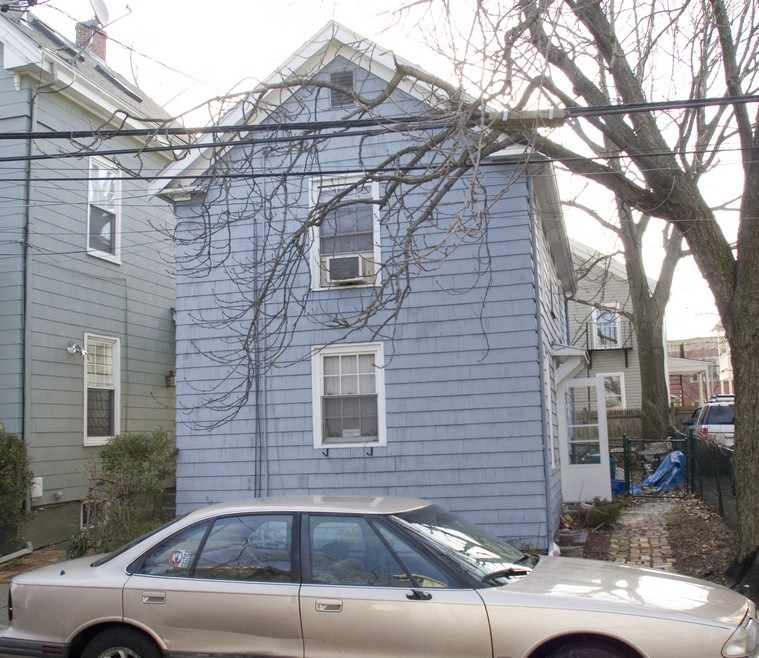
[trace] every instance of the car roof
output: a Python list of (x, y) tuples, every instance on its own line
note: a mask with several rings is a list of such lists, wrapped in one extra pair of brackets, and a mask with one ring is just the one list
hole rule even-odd
[(423, 508), (433, 504), (423, 499), (382, 496), (315, 495), (302, 495), (300, 496), (278, 496), (235, 500), (222, 503), (215, 503), (191, 512), (187, 517), (201, 517), (254, 512), (300, 512), (345, 513), (379, 515), (395, 514)]

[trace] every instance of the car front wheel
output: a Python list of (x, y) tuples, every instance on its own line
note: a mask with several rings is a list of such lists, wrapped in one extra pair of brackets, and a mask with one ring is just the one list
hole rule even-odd
[(161, 658), (161, 653), (150, 639), (138, 632), (130, 629), (113, 629), (103, 632), (93, 638), (87, 645), (82, 653), (82, 658)]
[(633, 658), (636, 654), (624, 648), (609, 644), (604, 642), (591, 640), (583, 640), (570, 643), (560, 647), (554, 651), (548, 654), (547, 658)]

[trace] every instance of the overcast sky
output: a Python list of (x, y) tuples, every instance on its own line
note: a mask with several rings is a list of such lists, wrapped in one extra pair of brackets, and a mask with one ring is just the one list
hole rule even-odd
[[(40, 0), (33, 13), (73, 41), (75, 21), (89, 21), (94, 15), (93, 4), (107, 9), (109, 20), (107, 31), (109, 38), (108, 63), (128, 78), (135, 79), (142, 89), (173, 113), (179, 114), (212, 97), (224, 94), (234, 87), (247, 88), (270, 73), (331, 19), (335, 20), (437, 74), (446, 74), (445, 63), (423, 46), (424, 36), (418, 31), (413, 15), (398, 22), (389, 11), (404, 3), (400, 0), (228, 0), (224, 2), (200, 2), (193, 0)], [(679, 264), (672, 298), (667, 311), (668, 339), (710, 335), (718, 320), (711, 293), (691, 260)], [(596, 248), (608, 248), (609, 243), (600, 237), (597, 224), (591, 219), (568, 213), (567, 227), (571, 236)], [(193, 114), (189, 126), (204, 123), (203, 114)], [(658, 251), (650, 247), (650, 266), (655, 265)]]

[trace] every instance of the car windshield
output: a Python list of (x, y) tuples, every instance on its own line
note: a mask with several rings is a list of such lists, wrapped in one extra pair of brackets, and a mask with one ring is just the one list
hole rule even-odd
[(480, 582), (491, 585), (501, 585), (512, 579), (527, 575), (536, 564), (537, 557), (526, 554), (508, 543), (489, 535), (479, 528), (460, 517), (436, 505), (432, 505), (416, 510), (400, 514), (394, 517), (415, 532), (434, 544), (447, 556)]

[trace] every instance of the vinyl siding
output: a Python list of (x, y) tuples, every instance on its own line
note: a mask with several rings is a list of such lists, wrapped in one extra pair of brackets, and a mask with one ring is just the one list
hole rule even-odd
[[(207, 399), (232, 392), (240, 377), (227, 378), (231, 369), (214, 361), (215, 354), (228, 353), (245, 324), (205, 326), (197, 319), (220, 320), (217, 299), (240, 300), (241, 292), (232, 277), (246, 275), (246, 285), (254, 286), (256, 279), (242, 261), (261, 248), (255, 237), (294, 229), (308, 212), (308, 179), (289, 180), (286, 193), (271, 194), (272, 181), (239, 179), (224, 189), (211, 188), (201, 200), (176, 205), (179, 239), (177, 291), (178, 509), (181, 513), (213, 501), (250, 496), (260, 488), (263, 494), (314, 493), (357, 493), (424, 497), (457, 510), (499, 535), (545, 547), (558, 503), (558, 464), (546, 487), (541, 353), (562, 333), (563, 311), (548, 323), (537, 303), (537, 268), (550, 269), (548, 253), (541, 254), (546, 262), (536, 262), (535, 225), (529, 181), (509, 165), (483, 167), (479, 187), (490, 208), (486, 251), (479, 239), (466, 240), (446, 258), (414, 274), (412, 291), (388, 335), (375, 339), (369, 331), (358, 331), (347, 342), (384, 342), (387, 437), (386, 447), (314, 449), (312, 434), (311, 348), (340, 339), (341, 333), (323, 326), (329, 313), (346, 312), (366, 302), (369, 292), (359, 287), (312, 293), (307, 321), (283, 328), (288, 344), (274, 368), (264, 374), (232, 420), (224, 421), (224, 411), (214, 412)], [(324, 145), (319, 154), (319, 169), (331, 171), (356, 169), (359, 151), (363, 166), (370, 166), (404, 143), (401, 136), (382, 135), (362, 141), (346, 137)], [(248, 219), (230, 224), (231, 233), (218, 239), (209, 261), (218, 265), (197, 273), (202, 264), (181, 240), (191, 235), (205, 210), (204, 222), (221, 222), (223, 212)], [(439, 239), (463, 203), (465, 191), (460, 185), (449, 192), (435, 228), (427, 228), (417, 239)], [(278, 158), (260, 159), (239, 147), (227, 155), (230, 165), (266, 172), (277, 168)], [(394, 239), (409, 217), (391, 217), (383, 224), (382, 257), (392, 259)], [(420, 111), (418, 102), (400, 95), (392, 103), (392, 113)], [(308, 285), (308, 262), (297, 264), (294, 288)], [(318, 108), (313, 97), (298, 100)], [(297, 110), (293, 98), (287, 110)], [(287, 196), (287, 208), (278, 206)], [(547, 489), (554, 500), (547, 504)]]
[[(0, 218), (4, 235), (15, 235), (18, 242), (0, 244), (0, 294), (3, 311), (0, 323), (0, 418), (11, 432), (24, 433), (35, 476), (44, 477), (44, 497), (34, 502), (41, 505), (78, 500), (88, 489), (83, 467), (98, 451), (83, 446), (84, 363), (81, 355), (70, 355), (65, 349), (72, 340), (82, 344), (85, 332), (104, 334), (121, 339), (121, 431), (146, 431), (159, 427), (174, 428), (174, 389), (166, 389), (164, 377), (174, 366), (174, 328), (171, 312), (174, 302), (172, 244), (155, 227), (171, 228), (174, 219), (165, 203), (147, 197), (147, 181), (127, 180), (123, 181), (121, 265), (88, 256), (86, 231), (88, 158), (76, 159), (39, 160), (31, 163), (28, 269), (27, 384), (28, 425), (23, 429), (21, 400), (23, 396), (24, 297), (25, 163), (3, 166), (6, 172), (12, 167), (20, 181), (15, 187), (5, 184), (0, 197)], [(60, 93), (38, 94), (36, 130), (87, 130), (100, 123)], [(29, 130), (28, 120), (7, 115), (13, 111), (31, 112), (29, 89), (13, 93), (9, 76), (0, 69), (0, 130)], [(164, 159), (145, 154), (139, 159), (120, 155), (121, 165), (129, 171), (153, 176), (164, 165)], [(87, 148), (87, 143), (35, 141), (36, 154)], [(1, 149), (4, 157), (23, 150), (23, 141)], [(113, 148), (135, 147), (136, 143), (125, 139), (108, 143)], [(16, 102), (3, 102), (10, 95)]]

